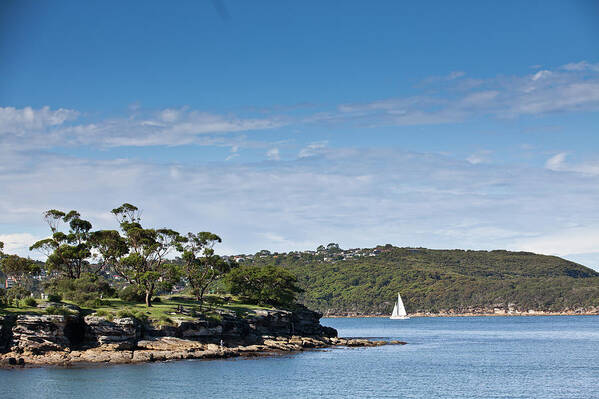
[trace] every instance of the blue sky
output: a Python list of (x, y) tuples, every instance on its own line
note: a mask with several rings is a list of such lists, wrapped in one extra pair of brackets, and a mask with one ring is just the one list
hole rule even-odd
[(189, 231), (211, 230), (223, 236), (222, 253), (307, 249), (333, 240), (345, 247), (385, 244), (439, 248), (512, 249), (560, 255), (599, 268), (599, 113), (599, 6), (596, 1), (407, 2), (252, 2), (217, 0), (200, 2), (58, 2), (4, 1), (0, 7), (0, 238), (10, 251), (28, 255), (27, 246), (47, 233), (40, 214), (48, 208), (78, 209), (99, 228), (115, 227), (108, 211), (126, 200), (143, 208), (147, 224)]

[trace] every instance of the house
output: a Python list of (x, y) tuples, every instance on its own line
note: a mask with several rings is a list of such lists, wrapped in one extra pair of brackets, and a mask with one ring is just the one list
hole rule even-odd
[(5, 288), (7, 289), (11, 288), (16, 285), (17, 281), (12, 277), (7, 277), (5, 283)]

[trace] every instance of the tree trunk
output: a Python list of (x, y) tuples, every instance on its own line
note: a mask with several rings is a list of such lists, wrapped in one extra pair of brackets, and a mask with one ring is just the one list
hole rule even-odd
[(151, 301), (152, 294), (150, 290), (146, 290), (145, 302), (147, 307), (151, 307), (152, 306)]

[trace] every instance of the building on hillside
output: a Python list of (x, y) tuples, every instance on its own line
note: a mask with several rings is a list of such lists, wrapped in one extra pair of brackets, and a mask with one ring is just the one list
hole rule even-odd
[(17, 282), (13, 277), (7, 277), (5, 281), (5, 288), (7, 289), (11, 288), (15, 286)]

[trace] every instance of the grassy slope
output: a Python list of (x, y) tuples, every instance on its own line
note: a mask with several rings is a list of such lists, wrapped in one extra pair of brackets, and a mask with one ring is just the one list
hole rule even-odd
[(255, 264), (276, 264), (286, 267), (295, 273), (306, 291), (302, 300), (308, 307), (322, 311), (374, 313), (390, 313), (396, 294), (400, 291), (409, 312), (421, 311), (464, 310), (470, 307), (491, 307), (495, 305), (513, 303), (522, 310), (532, 309), (557, 311), (579, 307), (599, 306), (599, 273), (583, 266), (557, 257), (521, 252), (412, 249), (411, 248), (384, 248), (378, 256), (331, 262), (322, 262), (323, 255), (303, 256), (286, 254), (256, 259)]
[[(206, 303), (201, 310), (198, 303), (194, 298), (180, 295), (174, 296), (163, 296), (161, 302), (153, 303), (153, 307), (147, 308), (144, 303), (127, 302), (117, 298), (111, 298), (103, 300), (104, 304), (100, 307), (92, 309), (83, 309), (84, 313), (90, 314), (96, 312), (100, 312), (100, 314), (109, 314), (116, 317), (120, 311), (127, 311), (131, 313), (139, 315), (140, 312), (152, 320), (166, 320), (167, 318), (188, 319), (192, 319), (189, 313), (192, 309), (198, 314), (202, 313), (212, 317), (217, 317), (217, 311), (222, 310), (234, 311), (238, 315), (242, 316), (256, 309), (264, 309), (261, 307), (242, 303), (234, 299), (227, 303), (217, 296), (208, 296)], [(30, 313), (41, 314), (45, 313), (44, 309), (37, 307), (7, 307), (0, 310), (0, 315), (9, 314), (17, 314)], [(185, 314), (177, 313), (178, 306), (182, 306), (187, 311)]]

